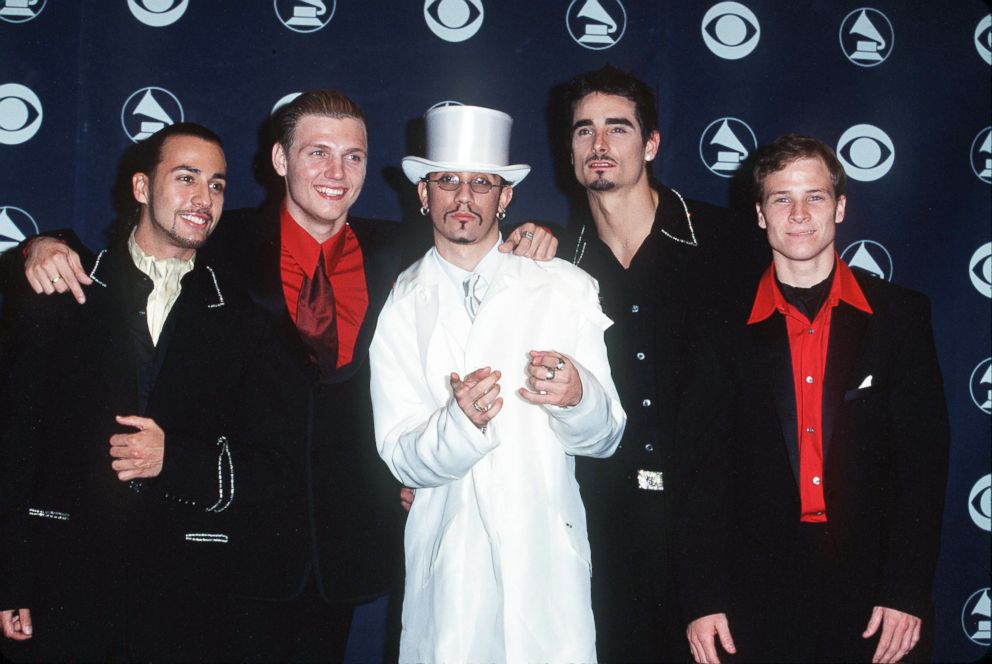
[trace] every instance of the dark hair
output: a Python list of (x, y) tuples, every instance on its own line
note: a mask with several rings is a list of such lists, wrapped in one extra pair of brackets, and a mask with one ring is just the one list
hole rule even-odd
[(131, 180), (135, 173), (145, 173), (151, 178), (161, 159), (165, 142), (171, 137), (192, 137), (201, 139), (223, 148), (222, 142), (217, 134), (200, 124), (189, 122), (168, 125), (145, 139), (131, 146), (125, 153), (120, 163), (113, 196), (118, 213), (118, 219), (111, 230), (111, 239), (126, 238), (139, 220), (142, 206), (134, 199)]
[(366, 119), (358, 105), (344, 94), (334, 90), (319, 89), (304, 92), (291, 101), (281, 107), (274, 113), (271, 121), (274, 139), (280, 143), (285, 151), (290, 151), (297, 125), (304, 116), (311, 115), (325, 116), (336, 119), (352, 118), (359, 121), (367, 127)]
[(597, 70), (583, 73), (574, 77), (564, 85), (563, 94), (569, 113), (567, 123), (568, 133), (570, 137), (572, 119), (578, 103), (587, 96), (594, 93), (621, 96), (631, 101), (635, 107), (635, 113), (642, 135), (642, 139), (646, 142), (651, 134), (658, 130), (658, 115), (654, 92), (649, 86), (631, 74), (623, 71), (610, 63)]
[(184, 136), (198, 138), (215, 144), (219, 147), (224, 148), (221, 139), (211, 130), (199, 124), (190, 122), (183, 122), (166, 126), (134, 146), (128, 162), (130, 174), (139, 173), (145, 173), (151, 175), (161, 160), (163, 147), (167, 139), (176, 136)]
[(801, 159), (821, 159), (829, 171), (833, 185), (835, 198), (844, 195), (846, 188), (846, 174), (833, 149), (823, 142), (813, 137), (796, 133), (789, 133), (779, 137), (769, 144), (762, 146), (754, 153), (752, 172), (752, 193), (754, 201), (761, 203), (763, 196), (763, 187), (765, 179), (771, 174), (781, 170), (794, 161)]

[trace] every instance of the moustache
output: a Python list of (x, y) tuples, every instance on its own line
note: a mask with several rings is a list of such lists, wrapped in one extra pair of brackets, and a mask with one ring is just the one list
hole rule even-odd
[(584, 163), (588, 164), (595, 161), (603, 161), (608, 162), (611, 164), (616, 165), (617, 161), (608, 156), (592, 155), (587, 157)]
[(446, 218), (454, 214), (463, 213), (471, 214), (473, 216), (481, 223), (482, 219), (482, 215), (476, 210), (472, 208), (471, 204), (460, 204), (455, 208), (445, 212), (445, 216)]
[(202, 216), (206, 218), (207, 223), (211, 223), (214, 219), (212, 214), (209, 208), (198, 208), (194, 209), (190, 209), (182, 210), (178, 214), (193, 214)]

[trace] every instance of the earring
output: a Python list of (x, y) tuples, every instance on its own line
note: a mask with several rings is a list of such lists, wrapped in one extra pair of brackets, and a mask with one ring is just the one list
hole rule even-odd
[(506, 211), (501, 208), (497, 210), (496, 216), (497, 220), (502, 221), (506, 218)]
[(420, 209), (420, 213), (422, 216), (426, 216), (429, 214), (430, 210), (428, 206), (426, 205), (422, 205)]

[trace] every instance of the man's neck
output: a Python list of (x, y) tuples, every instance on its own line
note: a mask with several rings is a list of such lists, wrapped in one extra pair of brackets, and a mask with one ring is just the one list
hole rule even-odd
[(494, 234), (472, 244), (461, 244), (452, 242), (435, 233), (435, 247), (441, 257), (448, 262), (468, 272), (473, 272), (482, 260), (497, 243), (500, 235)]
[(812, 259), (801, 261), (791, 260), (778, 253), (773, 253), (773, 260), (776, 278), (781, 282), (789, 286), (801, 288), (810, 288), (823, 281), (829, 276), (835, 264), (835, 252), (832, 245)]
[(623, 191), (601, 191), (587, 190), (588, 201), (599, 238), (609, 247), (616, 258), (624, 267), (628, 267), (653, 226), (659, 200), (657, 191), (651, 188), (646, 176), (631, 188)]
[(184, 261), (190, 260), (194, 257), (196, 250), (191, 248), (178, 247), (167, 242), (157, 240), (150, 226), (152, 221), (143, 221), (139, 223), (134, 232), (134, 241), (144, 254), (159, 260), (174, 258)]
[(318, 244), (322, 244), (329, 239), (334, 236), (344, 228), (347, 222), (347, 212), (331, 223), (315, 220), (305, 213), (292, 203), (291, 199), (287, 198), (286, 204), (286, 208), (294, 222), (310, 235)]

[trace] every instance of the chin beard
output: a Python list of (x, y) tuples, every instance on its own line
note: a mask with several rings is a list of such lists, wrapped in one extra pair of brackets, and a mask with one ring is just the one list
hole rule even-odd
[(589, 184), (588, 188), (594, 191), (607, 191), (611, 190), (616, 187), (616, 183), (612, 181), (601, 178), (596, 179), (596, 180)]

